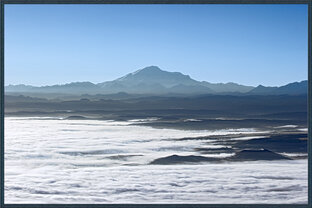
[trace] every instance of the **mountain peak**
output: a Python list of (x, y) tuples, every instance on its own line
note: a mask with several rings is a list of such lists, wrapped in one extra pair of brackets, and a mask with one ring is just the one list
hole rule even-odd
[(163, 71), (157, 66), (151, 65), (153, 66), (149, 66), (145, 67), (142, 69), (136, 70), (139, 71)]
[(157, 66), (149, 66), (147, 67), (146, 67), (142, 69), (140, 69), (130, 74), (134, 75), (140, 73), (150, 73), (165, 72), (162, 70)]
[(159, 72), (166, 72), (162, 70), (157, 66), (149, 66), (144, 68), (143, 68), (128, 74), (115, 80), (116, 81), (123, 81), (129, 78), (129, 77), (144, 75), (148, 75), (159, 74)]
[(260, 85), (257, 86), (257, 88), (265, 88), (265, 86), (264, 86), (260, 84)]
[[(156, 84), (166, 88), (170, 88), (174, 86), (179, 84), (188, 85), (197, 85), (201, 84), (197, 81), (190, 78), (190, 76), (182, 74), (183, 73), (177, 72), (173, 72), (165, 71), (161, 69), (157, 66), (149, 66), (144, 68), (128, 74), (122, 77), (112, 81), (110, 84), (115, 83), (121, 84), (128, 87), (138, 86), (138, 85), (143, 83), (147, 85), (154, 85)], [(108, 84), (106, 83), (99, 83), (100, 86), (105, 86)]]

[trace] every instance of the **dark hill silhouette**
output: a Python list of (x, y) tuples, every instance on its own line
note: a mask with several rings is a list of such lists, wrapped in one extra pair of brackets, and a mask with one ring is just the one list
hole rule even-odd
[(161, 165), (178, 164), (189, 163), (206, 162), (214, 162), (219, 161), (219, 159), (206, 157), (202, 156), (188, 155), (189, 156), (172, 155), (170, 156), (164, 157), (153, 160), (150, 164), (152, 164), (157, 165), (155, 164)]
[(239, 160), (237, 161), (241, 161), (252, 160), (250, 161), (257, 160), (289, 160), (291, 159), (282, 155), (271, 151), (266, 149), (247, 149), (238, 152), (233, 156), (229, 158), (229, 160), (234, 161)]
[(201, 156), (189, 155), (185, 156), (177, 155), (171, 155), (166, 157), (162, 157), (154, 160), (149, 164), (157, 165), (161, 165), (180, 164), (189, 163), (210, 162), (215, 162), (236, 161), (247, 161), (268, 160), (270, 161), (275, 160), (291, 160), (291, 159), (282, 155), (278, 153), (276, 153), (266, 149), (245, 149), (238, 152), (233, 156), (225, 158), (218, 158)]

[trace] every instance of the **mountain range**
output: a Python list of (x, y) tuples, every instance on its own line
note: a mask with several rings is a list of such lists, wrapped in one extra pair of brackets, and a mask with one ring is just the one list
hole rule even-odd
[(194, 94), (231, 94), (264, 95), (273, 95), (288, 94), (292, 95), (303, 94), (307, 94), (307, 81), (295, 82), (279, 87), (267, 87), (260, 85), (256, 87), (246, 86), (231, 82), (227, 83), (212, 83), (204, 81), (199, 81), (192, 79), (189, 75), (185, 75), (179, 72), (170, 72), (162, 70), (156, 66), (150, 66), (126, 75), (117, 79), (96, 84), (89, 82), (74, 82), (66, 84), (37, 87), (28, 85), (9, 85), (5, 87), (5, 93), (42, 93), (47, 94), (51, 93), (68, 94), (112, 94), (121, 92), (131, 94), (155, 94), (159, 95), (166, 94), (183, 94), (187, 95)]

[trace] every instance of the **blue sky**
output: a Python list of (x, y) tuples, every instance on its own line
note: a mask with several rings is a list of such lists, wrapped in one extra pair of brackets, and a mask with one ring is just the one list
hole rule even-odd
[(214, 82), (234, 82), (242, 84), (256, 86), (260, 84), (270, 86), (279, 86), (290, 82), (299, 81), (307, 79), (307, 41), (308, 37), (307, 12), (307, 5), (5, 5), (5, 84), (29, 84), (38, 86), (73, 82), (78, 81), (90, 81), (96, 83), (115, 79), (126, 74), (147, 66), (156, 65), (166, 71), (178, 71), (189, 75), (196, 80)]

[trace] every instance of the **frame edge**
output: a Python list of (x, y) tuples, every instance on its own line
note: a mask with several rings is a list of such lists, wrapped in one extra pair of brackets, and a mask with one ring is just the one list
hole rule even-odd
[(308, 204), (309, 208), (312, 208), (312, 177), (311, 179), (312, 173), (312, 154), (311, 156), (312, 150), (312, 124), (311, 126), (312, 120), (312, 56), (311, 58), (312, 52), (312, 37), (311, 39), (312, 31), (312, 0), (309, 0), (308, 7)]
[(1, 157), (0, 162), (0, 185), (1, 183), (0, 192), (0, 207), (3, 208), (4, 206), (4, 1), (0, 0), (0, 153)]
[[(312, 36), (312, 0), (172, 0), (174, 1), (166, 0), (0, 0), (0, 158), (0, 208), (53, 208), (57, 207), (68, 208), (87, 208), (85, 207), (101, 208), (105, 207), (110, 208), (154, 208), (169, 207), (176, 208), (180, 207), (191, 208), (213, 207), (218, 208), (225, 207), (239, 207), (244, 208), (255, 207), (268, 208), (283, 207), (312, 208), (312, 154), (312, 124), (311, 126), (312, 118)], [(303, 205), (297, 204), (215, 204), (190, 204), (5, 204), (4, 201), (4, 123), (4, 8), (5, 4), (307, 4), (308, 6), (308, 177), (308, 204)]]
[(1, 0), (6, 4), (309, 4), (310, 0)]

